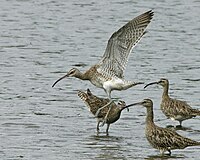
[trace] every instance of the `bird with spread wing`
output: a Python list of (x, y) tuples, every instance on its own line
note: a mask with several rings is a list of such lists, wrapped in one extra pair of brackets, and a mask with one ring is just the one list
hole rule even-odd
[(111, 90), (125, 90), (139, 84), (143, 84), (144, 83), (129, 81), (124, 79), (124, 73), (128, 59), (132, 49), (135, 47), (142, 37), (146, 32), (147, 27), (153, 17), (153, 12), (150, 10), (138, 16), (130, 21), (122, 27), (117, 31), (113, 33), (109, 40), (104, 54), (100, 61), (96, 64), (92, 66), (86, 71), (84, 73), (80, 72), (77, 68), (72, 68), (67, 74), (60, 78), (54, 83), (52, 87), (54, 87), (56, 83), (63, 79), (67, 77), (75, 77), (82, 80), (88, 80), (94, 85), (99, 88), (103, 88), (107, 94), (111, 101), (106, 106), (112, 104), (111, 95)]

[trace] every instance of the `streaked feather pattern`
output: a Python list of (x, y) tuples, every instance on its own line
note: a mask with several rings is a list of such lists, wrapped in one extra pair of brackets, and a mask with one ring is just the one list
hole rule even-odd
[(163, 99), (161, 103), (161, 109), (164, 114), (169, 118), (174, 118), (176, 120), (184, 120), (189, 119), (193, 117), (197, 117), (195, 116), (200, 115), (200, 111), (196, 109), (194, 109), (186, 103), (186, 102), (175, 99), (169, 98), (167, 99)]
[(146, 129), (146, 137), (150, 144), (155, 148), (160, 150), (165, 151), (176, 149), (183, 149), (189, 146), (191, 146), (200, 145), (200, 142), (195, 141), (188, 138), (184, 137), (180, 135), (174, 131), (166, 128), (159, 127), (155, 125), (153, 126), (155, 127), (151, 127), (147, 126)]
[(98, 68), (98, 72), (108, 75), (112, 76), (116, 76), (120, 78), (123, 78), (123, 73), (126, 67), (127, 61), (132, 48), (136, 45), (145, 33), (146, 28), (150, 22), (153, 16), (153, 11), (149, 11), (144, 13), (130, 21), (116, 32), (113, 33), (109, 40), (104, 54), (102, 58), (99, 63), (100, 67)]
[(156, 125), (154, 122), (153, 103), (151, 99), (145, 99), (141, 102), (137, 103), (134, 104), (139, 104), (144, 106), (145, 107), (146, 107), (147, 112), (146, 119), (146, 123), (145, 134), (147, 139), (153, 148), (160, 150), (160, 151), (163, 155), (165, 151), (168, 151), (170, 155), (171, 154), (171, 150), (176, 149), (183, 149), (190, 146), (195, 146), (200, 145), (200, 142), (195, 141), (191, 139), (184, 137), (172, 130), (167, 128), (163, 128)]
[[(88, 89), (86, 92), (78, 90), (78, 95), (81, 99), (87, 106), (93, 115), (96, 115), (96, 113), (98, 110), (100, 108), (104, 106), (110, 102), (111, 101), (107, 98), (101, 98), (96, 96), (92, 94), (90, 90)], [(119, 103), (117, 104), (113, 102), (110, 106), (112, 106), (110, 111), (108, 115), (106, 123), (109, 124), (116, 122), (120, 117), (122, 109), (123, 110), (125, 106), (126, 108), (126, 103), (123, 101), (119, 101)], [(108, 113), (109, 107), (109, 105), (101, 110), (97, 116), (97, 117), (99, 121), (103, 121), (103, 119), (106, 115)]]
[[(146, 12), (135, 18), (130, 21), (118, 30), (117, 32), (113, 33), (108, 42), (106, 49), (102, 58), (98, 63), (90, 67), (89, 69), (82, 73), (77, 68), (73, 68), (65, 75), (57, 80), (52, 86), (53, 87), (60, 81), (65, 78), (70, 77), (75, 77), (82, 80), (89, 80), (95, 87), (103, 88), (107, 95), (111, 100), (111, 91), (116, 90), (125, 90), (129, 88), (139, 84), (144, 84), (140, 82), (137, 83), (133, 82), (125, 81), (123, 75), (128, 58), (132, 48), (136, 45), (144, 34), (147, 27), (153, 17), (153, 13), (150, 9), (150, 11)], [(118, 83), (120, 78), (122, 83)], [(107, 88), (103, 87), (106, 86)]]
[(150, 83), (145, 86), (145, 88), (150, 85), (157, 84), (162, 86), (163, 88), (162, 100), (160, 106), (160, 107), (162, 111), (165, 115), (167, 117), (173, 120), (175, 120), (179, 121), (181, 127), (182, 124), (182, 121), (192, 118), (196, 116), (200, 116), (200, 110), (196, 109), (193, 109), (189, 104), (188, 106), (187, 102), (176, 99), (170, 98), (169, 94), (168, 93), (169, 87), (169, 83), (168, 79), (162, 78), (159, 81)]

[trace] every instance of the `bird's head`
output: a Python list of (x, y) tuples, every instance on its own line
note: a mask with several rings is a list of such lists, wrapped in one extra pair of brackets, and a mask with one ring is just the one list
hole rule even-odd
[(80, 75), (80, 71), (76, 68), (73, 68), (69, 70), (66, 75), (65, 75), (57, 80), (52, 86), (53, 88), (56, 84), (57, 83), (61, 80), (68, 77), (78, 77)]
[(118, 107), (122, 110), (126, 108), (126, 103), (124, 101), (120, 100), (119, 100), (117, 104)]
[(160, 80), (156, 82), (152, 82), (148, 84), (143, 88), (145, 88), (151, 85), (155, 84), (162, 85), (160, 86), (164, 87), (168, 85), (169, 85), (169, 83), (168, 79), (162, 78)]

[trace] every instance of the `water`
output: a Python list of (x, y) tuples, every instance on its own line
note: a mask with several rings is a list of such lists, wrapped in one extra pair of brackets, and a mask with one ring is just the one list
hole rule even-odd
[[(94, 87), (88, 82), (83, 82), (76, 79), (63, 80), (52, 89), (51, 84), (75, 65), (80, 65), (79, 69), (83, 71), (100, 60), (108, 40), (112, 33), (132, 18), (150, 9), (154, 9), (155, 15), (148, 28), (148, 32), (132, 52), (125, 75), (126, 79), (141, 80), (147, 83), (165, 77), (170, 80), (170, 93), (172, 97), (184, 100), (194, 107), (199, 109), (200, 103), (200, 75), (200, 39), (199, 35), (200, 29), (200, 2), (196, 0), (188, 1), (144, 1), (138, 1), (102, 0), (97, 2), (93, 0), (85, 1), (74, 0), (70, 1), (46, 1), (2, 0), (0, 8), (0, 56), (0, 75), (1, 79), (0, 102), (0, 158), (7, 160), (32, 160), (36, 159), (61, 160), (66, 159), (105, 160), (118, 159), (122, 160), (135, 159), (163, 159), (158, 154), (148, 143), (144, 136), (144, 127), (145, 109), (138, 106), (130, 109), (130, 112), (123, 111), (120, 120), (110, 127), (110, 136), (105, 136), (105, 126), (100, 128), (102, 132), (98, 137), (96, 133), (96, 121), (82, 102), (77, 96), (77, 89), (89, 89), (99, 96), (106, 96), (103, 91)], [(178, 123), (166, 119), (159, 109), (159, 105), (162, 91), (160, 87), (150, 87), (145, 90), (140, 86), (121, 92), (113, 92), (113, 97), (121, 97), (127, 104), (138, 101), (148, 97), (154, 99), (155, 121), (159, 126), (174, 125)], [(190, 129), (186, 131), (177, 131), (183, 135), (200, 141), (200, 132), (199, 117), (183, 122), (184, 126)], [(200, 156), (199, 147), (191, 147), (184, 150), (177, 150), (172, 152), (172, 156), (164, 159), (196, 159)]]

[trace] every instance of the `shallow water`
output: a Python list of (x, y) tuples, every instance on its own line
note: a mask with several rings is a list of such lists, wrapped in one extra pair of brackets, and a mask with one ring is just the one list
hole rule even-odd
[[(143, 0), (139, 2), (126, 0), (122, 2), (119, 0), (83, 1), (74, 0), (70, 1), (47, 1), (2, 0), (0, 8), (0, 55), (0, 75), (1, 79), (0, 102), (0, 138), (1, 142), (0, 149), (0, 159), (32, 159), (55, 159), (59, 160), (68, 159), (102, 160), (117, 159), (123, 160), (132, 159), (147, 159), (152, 160), (157, 159), (197, 159), (200, 155), (200, 147), (194, 147), (172, 151), (172, 157), (160, 157), (158, 152), (149, 145), (144, 135), (144, 129), (145, 109), (138, 106), (131, 108), (129, 112), (123, 111), (121, 119), (111, 126), (109, 137), (104, 133), (106, 127), (101, 128), (100, 136), (96, 136), (96, 121), (82, 102), (77, 96), (77, 89), (89, 89), (99, 96), (106, 96), (102, 90), (96, 88), (89, 83), (74, 79), (64, 80), (57, 84), (55, 88), (51, 87), (55, 80), (65, 74), (71, 68), (77, 65), (82, 72), (101, 58), (110, 35), (132, 18), (150, 9), (155, 12), (154, 18), (148, 28), (148, 32), (134, 49), (130, 57), (125, 76), (130, 80), (149, 82), (165, 77), (170, 80), (170, 93), (172, 97), (187, 101), (193, 107), (200, 108), (200, 75), (200, 38), (199, 34), (200, 30), (200, 2), (196, 0), (188, 1), (155, 1), (148, 2)], [(138, 101), (148, 97), (154, 99), (155, 122), (160, 126), (174, 125), (179, 124), (166, 119), (159, 109), (162, 88), (153, 86), (144, 91), (143, 86), (138, 86), (125, 91), (112, 93), (113, 97), (121, 97), (127, 104)], [(199, 118), (195, 118), (182, 123), (188, 130), (179, 130), (178, 133), (196, 140), (200, 141), (200, 131)]]

